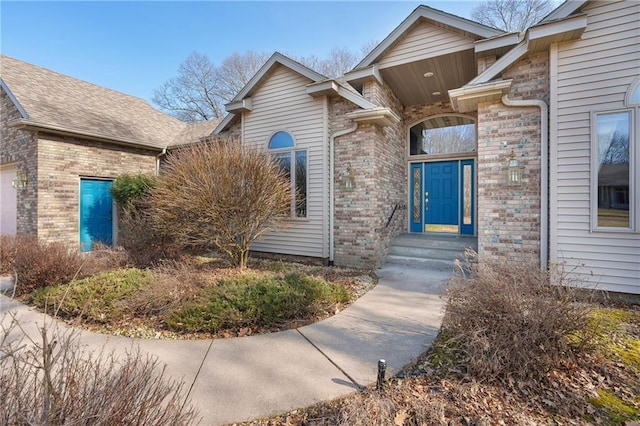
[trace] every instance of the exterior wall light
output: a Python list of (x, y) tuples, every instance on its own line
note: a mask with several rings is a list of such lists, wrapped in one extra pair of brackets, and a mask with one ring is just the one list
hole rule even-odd
[(27, 186), (28, 180), (27, 174), (23, 172), (17, 172), (16, 176), (12, 181), (12, 187), (16, 189), (23, 189)]
[(355, 186), (355, 179), (352, 167), (351, 168), (351, 163), (347, 163), (346, 168), (344, 175), (343, 175), (345, 179), (344, 184), (346, 190), (353, 190)]
[(516, 158), (515, 154), (512, 149), (511, 155), (507, 163), (503, 168), (504, 176), (504, 182), (505, 186), (521, 186), (523, 183), (523, 172), (524, 168)]

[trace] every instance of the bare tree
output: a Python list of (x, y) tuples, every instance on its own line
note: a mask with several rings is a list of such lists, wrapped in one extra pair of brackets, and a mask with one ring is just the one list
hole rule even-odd
[(304, 65), (330, 78), (335, 78), (342, 75), (353, 68), (357, 64), (359, 60), (358, 56), (346, 48), (338, 48), (336, 47), (331, 50), (328, 58), (323, 59), (315, 55), (310, 55), (296, 59)]
[[(178, 75), (168, 80), (153, 92), (152, 102), (164, 111), (185, 122), (203, 121), (223, 117), (226, 113), (224, 105), (230, 101), (249, 81), (270, 56), (266, 53), (250, 51), (243, 54), (234, 53), (223, 60), (219, 66), (213, 63), (206, 54), (192, 52), (178, 68)], [(328, 58), (324, 59), (314, 55), (294, 58), (301, 63), (327, 77), (335, 78), (349, 71), (358, 63), (360, 55), (364, 56), (375, 46), (374, 42), (368, 42), (361, 50), (359, 55), (345, 48), (335, 48), (331, 50)]]
[(492, 27), (501, 29), (509, 32), (522, 31), (541, 20), (545, 16), (553, 10), (555, 1), (550, 0), (488, 0), (480, 3), (471, 10), (471, 18), (478, 22)]
[(241, 141), (215, 141), (205, 144), (194, 144), (169, 155), (165, 171), (158, 179), (157, 185), (150, 191), (148, 215), (153, 216), (155, 225), (171, 233), (179, 244), (216, 248), (234, 265), (242, 269), (246, 266), (250, 244), (264, 233), (281, 227), (289, 213), (291, 198), (290, 180), (284, 176), (274, 158), (261, 150), (242, 147)]
[(234, 53), (230, 56), (224, 59), (220, 67), (216, 68), (217, 84), (216, 88), (218, 96), (223, 99), (225, 103), (230, 101), (249, 81), (260, 68), (269, 58), (268, 54), (260, 52), (249, 51), (244, 54)]
[(258, 70), (268, 58), (266, 54), (249, 51), (243, 55), (235, 53), (224, 60), (221, 66), (217, 66), (204, 54), (193, 51), (179, 67), (177, 77), (171, 78), (153, 92), (152, 101), (161, 109), (181, 120), (188, 122), (208, 120), (221, 117), (226, 114), (224, 106), (249, 80)]

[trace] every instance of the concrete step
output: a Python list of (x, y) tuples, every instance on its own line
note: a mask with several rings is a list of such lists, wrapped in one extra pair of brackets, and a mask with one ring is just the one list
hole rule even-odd
[(471, 248), (477, 251), (477, 238), (473, 237), (465, 237), (446, 235), (402, 234), (393, 240), (386, 259), (386, 263), (399, 265), (420, 267), (421, 268), (451, 272), (455, 270), (456, 260), (462, 259), (466, 249)]
[(455, 268), (455, 263), (453, 260), (431, 259), (416, 257), (396, 255), (387, 255), (385, 264), (404, 265), (449, 272), (453, 272)]
[(435, 248), (398, 245), (395, 244), (390, 247), (389, 252), (390, 255), (394, 255), (410, 257), (433, 259), (451, 260), (459, 257), (463, 251), (458, 248), (453, 249), (449, 248)]
[(447, 236), (415, 234), (401, 234), (393, 240), (392, 245), (395, 246), (429, 248), (441, 250), (446, 249), (456, 250), (463, 253), (468, 247), (477, 250), (477, 238), (473, 237)]

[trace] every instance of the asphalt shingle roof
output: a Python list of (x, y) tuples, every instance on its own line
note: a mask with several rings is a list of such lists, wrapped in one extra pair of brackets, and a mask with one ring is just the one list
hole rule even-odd
[(198, 142), (202, 139), (210, 136), (221, 120), (220, 118), (206, 121), (190, 123), (180, 132), (175, 137), (169, 147), (175, 147)]
[(103, 137), (107, 139), (161, 148), (171, 145), (177, 135), (184, 131), (187, 124), (157, 110), (143, 99), (122, 93), (2, 55), (0, 59), (0, 77), (28, 116), (28, 121), (47, 127), (64, 128), (78, 133)]

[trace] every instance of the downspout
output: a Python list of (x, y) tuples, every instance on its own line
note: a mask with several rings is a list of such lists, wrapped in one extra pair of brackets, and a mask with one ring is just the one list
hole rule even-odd
[(543, 269), (547, 269), (548, 253), (548, 229), (549, 225), (548, 210), (548, 205), (549, 201), (548, 196), (548, 153), (549, 149), (548, 144), (548, 106), (544, 101), (538, 100), (510, 100), (506, 94), (501, 98), (504, 105), (514, 107), (539, 107), (541, 116), (541, 211), (541, 235), (540, 264)]
[(167, 153), (167, 148), (163, 148), (161, 153), (156, 156), (156, 176), (159, 176), (160, 172), (160, 169), (161, 157), (166, 155)]
[(329, 143), (330, 147), (330, 174), (329, 187), (330, 197), (329, 201), (330, 205), (329, 228), (329, 266), (334, 266), (334, 242), (335, 238), (334, 233), (334, 222), (335, 208), (334, 203), (335, 173), (335, 147), (334, 149), (335, 138), (343, 136), (353, 132), (357, 130), (359, 124), (355, 123), (350, 127), (336, 132), (331, 135)]

